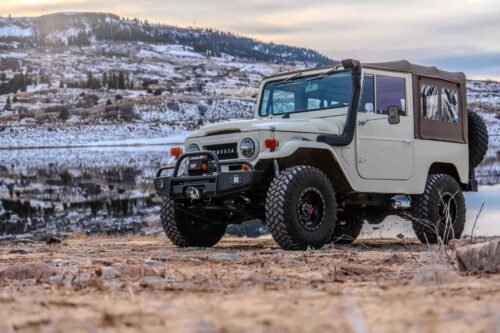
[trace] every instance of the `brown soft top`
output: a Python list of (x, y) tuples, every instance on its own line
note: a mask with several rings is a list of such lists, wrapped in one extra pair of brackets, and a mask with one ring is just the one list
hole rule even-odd
[[(411, 63), (406, 60), (400, 60), (396, 61), (375, 63), (362, 63), (362, 67), (391, 71), (412, 73), (413, 75), (446, 80), (465, 85), (466, 81), (465, 73), (461, 72), (452, 72), (441, 70), (434, 66), (428, 67)], [(290, 75), (298, 73), (306, 73), (312, 71), (325, 69), (326, 70), (338, 67), (342, 68), (340, 64), (330, 66), (324, 66), (313, 68), (303, 69), (282, 73), (278, 73), (265, 77), (265, 79), (269, 79), (286, 75)]]
[(406, 60), (400, 60), (398, 61), (385, 62), (375, 63), (362, 63), (363, 68), (364, 67), (376, 69), (395, 71), (402, 72), (408, 72), (418, 76), (428, 77), (432, 78), (441, 79), (449, 81), (456, 82), (461, 84), (465, 84), (466, 80), (465, 74), (462, 72), (452, 72), (441, 70), (433, 66), (429, 67), (415, 64), (411, 63)]

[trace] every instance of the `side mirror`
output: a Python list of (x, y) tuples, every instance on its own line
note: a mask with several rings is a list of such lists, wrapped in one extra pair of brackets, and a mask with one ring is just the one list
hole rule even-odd
[(388, 120), (389, 124), (398, 124), (400, 123), (399, 108), (396, 106), (389, 106), (388, 109)]

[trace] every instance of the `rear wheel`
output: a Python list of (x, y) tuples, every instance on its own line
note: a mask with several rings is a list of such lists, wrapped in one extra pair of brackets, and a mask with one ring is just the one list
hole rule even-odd
[(226, 225), (221, 221), (212, 221), (198, 218), (190, 215), (183, 211), (180, 207), (176, 207), (175, 201), (169, 198), (164, 198), (161, 204), (161, 224), (167, 236), (176, 246), (183, 247), (210, 247), (218, 243), (225, 233), (226, 229)]
[(359, 211), (349, 210), (347, 211), (338, 212), (337, 217), (337, 221), (334, 232), (332, 238), (332, 242), (338, 244), (349, 244), (355, 241), (360, 234), (362, 229), (365, 215), (363, 211)]
[(273, 179), (267, 194), (265, 209), (266, 223), (275, 241), (283, 248), (289, 250), (303, 250), (309, 247), (318, 248), (331, 241), (336, 221), (336, 200), (333, 188), (327, 176), (319, 169), (309, 166), (296, 166), (286, 170)]
[(480, 115), (473, 111), (468, 110), (468, 132), (469, 154), (469, 163), (471, 168), (475, 168), (481, 163), (485, 156), (488, 148), (488, 142), (489, 140), (487, 128), (483, 120)]
[(461, 189), (457, 181), (451, 176), (444, 174), (433, 174), (428, 177), (425, 189), (423, 194), (412, 197), (411, 210), (412, 223), (414, 231), (421, 242), (435, 244), (441, 239), (446, 245), (450, 239), (459, 239), (464, 229), (466, 211), (465, 200)]

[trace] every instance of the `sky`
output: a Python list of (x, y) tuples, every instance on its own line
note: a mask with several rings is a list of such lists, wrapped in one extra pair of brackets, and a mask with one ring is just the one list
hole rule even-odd
[(33, 16), (63, 11), (98, 11), (111, 12), (121, 16), (181, 26), (209, 27), (229, 31), (263, 40), (310, 48), (318, 51), (334, 59), (353, 58), (368, 62), (404, 59), (426, 65), (435, 65), (444, 69), (464, 71), (469, 77), (500, 79), (500, 0), (260, 0), (47, 0), (0, 0), (0, 15)]

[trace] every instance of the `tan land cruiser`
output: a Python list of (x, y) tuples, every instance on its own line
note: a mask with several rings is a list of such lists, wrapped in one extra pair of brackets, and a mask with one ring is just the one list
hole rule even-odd
[(318, 248), (330, 242), (349, 243), (357, 238), (365, 220), (371, 224), (381, 223), (388, 214), (399, 214), (410, 218), (417, 237), (423, 242), (434, 243), (460, 237), (464, 227), (466, 209), (463, 191), (478, 191), (473, 169), (483, 160), (488, 144), (487, 130), (480, 116), (466, 109), (466, 75), (412, 64), (406, 61), (362, 64), (355, 60), (343, 60), (341, 65), (297, 71), (266, 78), (262, 83), (254, 119), (228, 122), (206, 126), (191, 134), (186, 140), (185, 150), (173, 147), (169, 164), (159, 169), (154, 182), (157, 192), (164, 197), (161, 206), (161, 223), (169, 239), (178, 246), (212, 246), (220, 240), (229, 224), (237, 224), (252, 219), (264, 220), (276, 242), (284, 249)]

